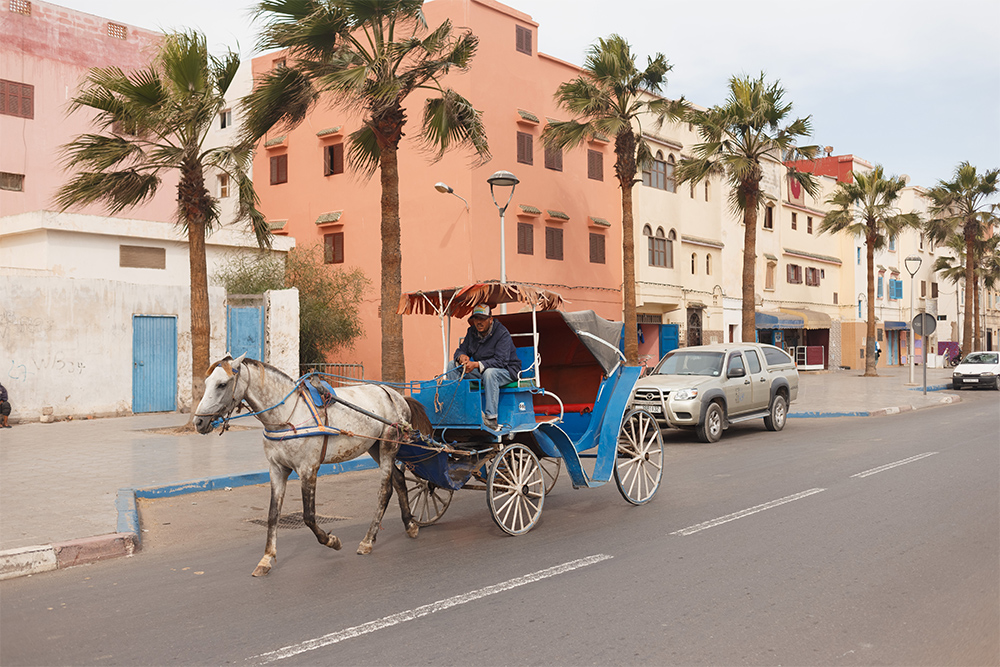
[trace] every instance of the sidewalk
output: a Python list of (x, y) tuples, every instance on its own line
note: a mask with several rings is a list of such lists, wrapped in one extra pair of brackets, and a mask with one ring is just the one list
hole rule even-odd
[[(267, 482), (267, 463), (263, 453), (261, 432), (257, 421), (247, 420), (223, 435), (173, 434), (170, 429), (186, 424), (188, 416), (171, 412), (118, 418), (19, 424), (0, 433), (0, 579), (132, 553), (139, 545), (141, 535), (135, 510), (135, 496), (155, 497)], [(950, 369), (928, 369), (928, 393), (923, 396), (921, 368), (916, 369), (917, 386), (907, 386), (909, 368), (879, 369), (879, 378), (863, 378), (860, 371), (800, 372), (799, 398), (790, 406), (789, 418), (885, 415), (960, 401), (950, 389)], [(352, 465), (324, 467), (326, 473), (374, 466), (367, 456)]]

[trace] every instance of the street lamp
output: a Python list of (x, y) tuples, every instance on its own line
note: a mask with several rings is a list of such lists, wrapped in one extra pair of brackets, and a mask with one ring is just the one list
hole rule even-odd
[[(922, 263), (922, 258), (915, 255), (911, 255), (905, 258), (904, 263), (905, 268), (911, 277), (910, 302), (910, 313), (911, 323), (909, 339), (909, 384), (914, 384), (914, 363), (915, 365), (914, 354), (915, 334), (913, 329), (912, 322), (914, 315), (914, 276), (919, 269)], [(925, 349), (924, 364), (926, 364), (926, 351)]]
[(462, 200), (465, 204), (467, 210), (469, 209), (469, 205), (467, 201), (462, 197), (455, 193), (452, 187), (442, 182), (439, 182), (434, 185), (434, 187), (437, 191), (443, 193), (451, 194)]
[[(491, 196), (493, 201), (499, 212), (500, 218), (500, 257), (501, 261), (500, 266), (500, 280), (501, 284), (506, 284), (505, 243), (505, 239), (504, 220), (505, 212), (512, 198), (514, 190), (519, 181), (515, 175), (509, 171), (499, 170), (486, 180), (490, 184)], [(497, 202), (494, 189), (497, 187), (510, 187), (510, 192), (507, 202), (502, 206)], [(506, 314), (506, 304), (502, 304), (502, 312)]]

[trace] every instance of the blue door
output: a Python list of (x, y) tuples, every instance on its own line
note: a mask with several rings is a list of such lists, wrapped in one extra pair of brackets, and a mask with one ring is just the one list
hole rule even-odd
[(133, 384), (132, 413), (141, 413), (171, 411), (176, 410), (177, 368), (177, 333), (176, 316), (155, 316), (133, 315)]
[(263, 306), (228, 306), (227, 315), (227, 350), (235, 358), (245, 353), (250, 358), (263, 361), (264, 319)]
[(659, 352), (660, 358), (669, 352), (679, 347), (679, 324), (660, 324)]

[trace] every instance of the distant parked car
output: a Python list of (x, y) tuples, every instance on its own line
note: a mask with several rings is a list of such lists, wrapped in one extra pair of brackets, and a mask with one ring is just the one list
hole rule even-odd
[(961, 389), (965, 387), (974, 387), (981, 386), (990, 387), (996, 390), (1000, 390), (1000, 352), (973, 352), (966, 356), (955, 368), (953, 372), (952, 385), (954, 389)]
[(638, 380), (633, 391), (632, 407), (644, 409), (653, 415), (661, 429), (670, 427), (693, 429), (702, 442), (717, 442), (729, 424), (763, 417), (767, 430), (779, 431), (784, 427), (789, 406), (797, 397), (799, 381), (798, 373), (792, 358), (781, 349), (770, 345), (751, 343), (729, 343), (675, 349), (664, 356), (649, 375)]

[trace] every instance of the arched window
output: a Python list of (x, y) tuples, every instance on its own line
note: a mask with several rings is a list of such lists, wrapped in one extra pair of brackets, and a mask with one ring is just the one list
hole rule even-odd
[(669, 192), (676, 193), (676, 179), (675, 174), (676, 164), (674, 156), (670, 154), (665, 165), (665, 174), (666, 180), (665, 189)]
[(656, 155), (649, 167), (643, 171), (643, 185), (663, 190), (666, 189), (666, 162), (664, 162), (662, 151), (657, 151)]
[(691, 271), (692, 275), (696, 275), (697, 260), (697, 256), (696, 253), (692, 253), (691, 258)]
[(675, 230), (671, 229), (667, 236), (666, 245), (666, 268), (674, 268), (674, 256), (673, 252), (674, 248), (674, 243), (676, 240), (676, 234)]
[[(657, 267), (667, 267), (667, 251), (666, 240), (662, 227), (657, 228), (655, 236), (649, 236), (649, 265)], [(645, 229), (650, 229), (647, 225)]]

